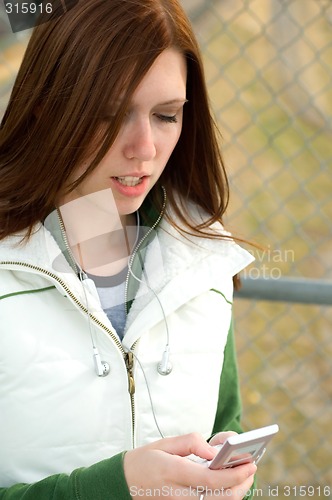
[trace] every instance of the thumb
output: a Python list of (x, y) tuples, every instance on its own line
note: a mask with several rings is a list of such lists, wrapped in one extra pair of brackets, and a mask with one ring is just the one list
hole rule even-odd
[(211, 446), (222, 444), (230, 437), (234, 435), (237, 435), (237, 433), (233, 431), (227, 431), (225, 432), (220, 432), (213, 436), (209, 442)]

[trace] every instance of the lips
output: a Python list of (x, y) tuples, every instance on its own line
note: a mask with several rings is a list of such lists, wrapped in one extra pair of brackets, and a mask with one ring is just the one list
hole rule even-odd
[(120, 194), (127, 197), (137, 197), (142, 195), (147, 194), (149, 186), (149, 180), (150, 176), (144, 174), (134, 175), (120, 176), (115, 176), (111, 177), (112, 184), (113, 188)]

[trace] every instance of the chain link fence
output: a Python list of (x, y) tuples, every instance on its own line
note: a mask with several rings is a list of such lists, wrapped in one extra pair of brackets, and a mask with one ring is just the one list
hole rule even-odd
[[(331, 241), (332, 199), (332, 68), (332, 0), (181, 0), (192, 20), (203, 51), (211, 101), (222, 135), (221, 141), (231, 184), (231, 199), (226, 223), (236, 236), (260, 244), (261, 248), (247, 246), (257, 259), (243, 274), (243, 291), (237, 294), (234, 307), (244, 412), (243, 426), (247, 429), (276, 422), (280, 428), (260, 466), (255, 497), (332, 498), (332, 245)], [(3, 111), (29, 32), (12, 35), (3, 8), (0, 15), (0, 115)]]
[(244, 409), (244, 425), (247, 429), (276, 422), (280, 427), (279, 437), (275, 438), (259, 468), (258, 483), (255, 496), (263, 498), (278, 497), (332, 498), (332, 244), (331, 240), (332, 218), (332, 2), (323, 0), (182, 0), (192, 19), (203, 51), (212, 105), (222, 134), (222, 144), (231, 182), (231, 201), (228, 213), (227, 225), (237, 236), (262, 245), (262, 250), (248, 247), (257, 259), (243, 274), (243, 291), (238, 293), (235, 302), (235, 320)]

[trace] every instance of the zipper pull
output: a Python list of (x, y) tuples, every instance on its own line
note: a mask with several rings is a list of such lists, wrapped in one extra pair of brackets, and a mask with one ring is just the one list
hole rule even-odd
[(132, 352), (129, 352), (125, 353), (125, 361), (128, 377), (128, 386), (129, 394), (132, 396), (135, 392), (135, 383), (133, 373), (134, 356)]

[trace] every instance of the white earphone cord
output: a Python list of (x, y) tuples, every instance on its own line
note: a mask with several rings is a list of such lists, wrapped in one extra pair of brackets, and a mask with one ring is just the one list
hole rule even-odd
[(131, 351), (141, 370), (143, 374), (146, 386), (147, 389), (150, 402), (152, 413), (154, 420), (155, 424), (160, 435), (164, 440), (164, 436), (165, 437), (160, 428), (158, 424), (154, 409), (152, 398), (145, 372), (137, 356)]
[[(143, 281), (135, 275), (131, 267), (132, 263), (132, 259), (131, 256), (128, 260), (128, 268), (129, 272), (135, 280), (147, 287), (153, 294), (157, 300), (161, 309), (163, 316), (166, 332), (166, 339), (167, 339), (163, 355), (162, 360), (158, 365), (158, 372), (162, 375), (167, 375), (171, 372), (172, 368), (169, 362), (169, 354), (170, 350), (169, 345), (169, 332), (168, 325), (164, 309), (160, 300), (156, 292), (148, 283)], [(141, 267), (144, 269), (144, 266)], [(140, 256), (137, 257), (140, 258)]]

